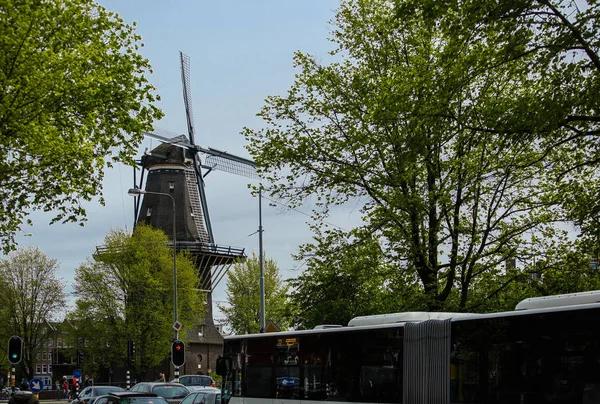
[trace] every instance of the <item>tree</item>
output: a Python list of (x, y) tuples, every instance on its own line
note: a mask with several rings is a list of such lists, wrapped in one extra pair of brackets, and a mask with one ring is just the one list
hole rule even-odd
[(11, 335), (18, 335), (23, 341), (23, 360), (19, 365), (24, 371), (28, 379), (33, 378), (38, 352), (45, 348), (53, 335), (48, 323), (58, 319), (63, 312), (66, 301), (64, 285), (57, 277), (58, 262), (47, 256), (36, 247), (13, 250), (6, 259), (0, 260), (0, 306), (5, 317), (3, 317), (4, 326), (0, 332), (2, 341), (7, 341)]
[[(472, 34), (464, 27), (478, 26), (472, 18), (465, 22), (453, 16), (454, 8), (446, 10), (432, 2), (363, 0), (342, 2), (333, 23), (332, 40), (338, 46), (333, 63), (321, 66), (313, 57), (297, 52), (293, 60), (300, 71), (287, 96), (270, 96), (260, 114), (267, 126), (264, 130), (244, 130), (261, 175), (270, 185), (270, 195), (295, 206), (316, 198), (315, 228), (319, 228), (331, 207), (358, 200), (365, 225), (349, 233), (346, 237), (377, 238), (391, 267), (414, 274), (422, 288), (428, 310), (452, 309), (466, 310), (472, 288), (481, 278), (501, 276), (507, 260), (539, 254), (543, 244), (533, 234), (553, 239), (561, 230), (554, 225), (567, 217), (563, 209), (565, 182), (557, 181), (556, 174), (582, 157), (580, 153), (568, 153), (574, 144), (555, 142), (550, 160), (544, 131), (518, 131), (521, 121), (540, 123), (545, 116), (529, 107), (546, 82), (531, 75), (530, 65), (539, 61), (534, 53), (520, 52), (517, 58), (507, 47), (507, 35), (525, 36), (531, 34), (532, 27), (499, 32), (487, 25)], [(569, 183), (584, 187), (597, 176), (589, 166), (569, 171)], [(564, 97), (545, 110), (551, 117), (566, 102)]]
[[(218, 304), (218, 308), (225, 314), (225, 323), (237, 334), (259, 333), (260, 329), (260, 292), (259, 288), (260, 270), (260, 262), (255, 253), (246, 261), (234, 264), (233, 268), (229, 271), (226, 285), (227, 305)], [(289, 322), (289, 311), (287, 299), (288, 288), (284, 283), (279, 273), (279, 268), (274, 260), (265, 258), (264, 263), (265, 320), (272, 321), (278, 325), (280, 329), (285, 329)]]
[(348, 242), (343, 231), (330, 232), (314, 245), (303, 246), (296, 258), (311, 257), (307, 261), (307, 269), (295, 279), (290, 279), (289, 283), (292, 289), (290, 295), (295, 327), (312, 330), (316, 325), (328, 324), (346, 325), (353, 317), (360, 316), (423, 309), (418, 303), (423, 297), (413, 274), (403, 273), (390, 265), (382, 254), (381, 247), (376, 239), (356, 237), (353, 242)]
[[(529, 162), (544, 163), (553, 187), (544, 191), (558, 193), (569, 213), (568, 218), (575, 221), (584, 236), (597, 235), (600, 228), (596, 215), (600, 211), (598, 181), (579, 181), (582, 177), (595, 174), (593, 168), (598, 166), (599, 102), (597, 95), (600, 84), (600, 5), (593, 1), (575, 2), (568, 0), (510, 0), (499, 3), (475, 1), (449, 0), (442, 3), (430, 1), (396, 0), (395, 10), (398, 20), (423, 16), (426, 26), (436, 26), (441, 28), (446, 46), (450, 51), (447, 59), (457, 68), (468, 72), (467, 80), (470, 86), (486, 74), (509, 74), (515, 85), (509, 91), (487, 92), (480, 86), (476, 86), (479, 96), (475, 102), (463, 103), (463, 115), (447, 114), (446, 117), (478, 132), (493, 133), (509, 138), (532, 142), (539, 146), (539, 152)], [(515, 76), (515, 68), (528, 70), (526, 75)]]
[[(68, 315), (76, 329), (74, 338), (85, 340), (86, 356), (93, 357), (98, 365), (125, 364), (128, 339), (132, 339), (136, 347), (136, 360), (134, 369), (147, 369), (160, 363), (170, 354), (170, 341), (173, 336), (173, 254), (165, 234), (146, 225), (137, 225), (132, 235), (120, 230), (113, 230), (105, 238), (105, 246), (90, 259), (76, 269), (75, 284), (76, 310)], [(196, 328), (203, 318), (204, 300), (199, 292), (200, 280), (193, 260), (184, 251), (177, 254), (177, 277), (178, 319), (183, 325), (179, 339), (186, 340), (186, 330)]]
[(103, 204), (101, 189), (105, 166), (116, 160), (133, 164), (133, 158), (143, 137), (142, 131), (151, 129), (152, 121), (163, 116), (155, 104), (154, 87), (148, 82), (149, 62), (139, 54), (140, 36), (116, 14), (90, 0), (43, 1), (35, 0), (10, 1), (0, 0), (0, 47), (2, 54), (0, 61), (0, 235), (4, 251), (14, 246), (14, 234), (27, 219), (32, 210), (39, 209), (55, 213), (52, 223), (59, 221), (85, 223), (86, 213), (82, 203), (99, 195)]

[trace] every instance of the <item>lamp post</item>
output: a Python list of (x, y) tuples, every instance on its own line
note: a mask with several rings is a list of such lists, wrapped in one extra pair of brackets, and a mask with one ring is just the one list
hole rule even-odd
[(174, 334), (175, 340), (178, 340), (178, 330), (175, 325), (178, 321), (177, 306), (177, 280), (176, 257), (176, 209), (175, 200), (172, 195), (167, 193), (153, 192), (147, 191), (137, 188), (131, 188), (128, 192), (129, 195), (134, 196), (139, 196), (143, 194), (148, 194), (164, 196), (168, 196), (172, 200), (173, 208), (173, 236), (172, 234), (173, 242), (173, 271), (174, 293), (174, 324), (175, 332)]

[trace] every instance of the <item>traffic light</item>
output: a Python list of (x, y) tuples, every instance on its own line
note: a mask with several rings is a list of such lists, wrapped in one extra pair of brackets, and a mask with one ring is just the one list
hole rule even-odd
[(127, 355), (128, 361), (129, 363), (133, 363), (135, 360), (135, 345), (133, 341), (132, 339), (128, 340)]
[(18, 364), (22, 359), (22, 347), (23, 343), (21, 338), (17, 336), (13, 336), (9, 339), (8, 348), (8, 358), (10, 363), (14, 364)]
[(82, 366), (84, 361), (84, 351), (80, 350), (79, 352), (78, 350), (78, 358), (77, 362), (79, 366)]
[(172, 344), (171, 358), (172, 362), (175, 367), (180, 367), (184, 365), (185, 361), (185, 346), (183, 342), (179, 340), (175, 340)]

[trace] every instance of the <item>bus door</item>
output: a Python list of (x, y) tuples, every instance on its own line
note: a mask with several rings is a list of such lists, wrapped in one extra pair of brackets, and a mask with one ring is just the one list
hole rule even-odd
[(287, 400), (297, 400), (301, 399), (300, 367), (299, 352), (299, 346), (298, 339), (294, 337), (290, 338), (278, 338), (276, 342), (275, 380), (275, 402), (278, 404), (287, 404)]

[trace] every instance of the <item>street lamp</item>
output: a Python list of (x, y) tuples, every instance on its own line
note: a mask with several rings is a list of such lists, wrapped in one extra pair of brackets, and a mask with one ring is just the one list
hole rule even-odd
[(173, 236), (172, 234), (173, 242), (173, 271), (174, 293), (174, 318), (175, 340), (178, 340), (178, 332), (177, 325), (178, 321), (177, 306), (177, 280), (176, 257), (176, 209), (175, 200), (171, 194), (166, 193), (154, 192), (146, 191), (136, 187), (129, 189), (128, 194), (132, 196), (139, 196), (143, 194), (148, 194), (164, 196), (168, 196), (172, 200), (173, 206)]

